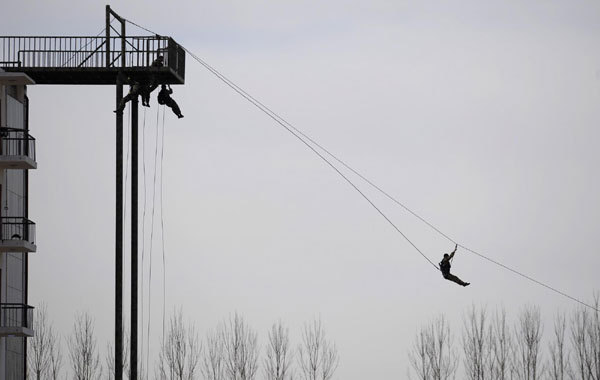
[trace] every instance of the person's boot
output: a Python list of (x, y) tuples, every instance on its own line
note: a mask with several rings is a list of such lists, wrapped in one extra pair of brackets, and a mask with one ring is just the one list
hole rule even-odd
[(464, 282), (463, 285), (465, 287), (471, 284), (469, 283)]

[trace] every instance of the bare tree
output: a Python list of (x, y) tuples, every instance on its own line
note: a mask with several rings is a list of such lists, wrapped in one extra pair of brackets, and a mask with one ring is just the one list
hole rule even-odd
[(429, 359), (432, 364), (432, 374), (434, 380), (446, 380), (454, 377), (458, 364), (458, 360), (457, 356), (453, 351), (453, 340), (449, 326), (442, 315), (429, 327), (429, 334), (430, 342), (428, 346), (428, 355)]
[(56, 335), (55, 338), (50, 346), (49, 352), (50, 362), (48, 374), (48, 377), (53, 380), (59, 380), (62, 366), (62, 357), (61, 340), (60, 336)]
[(588, 327), (590, 323), (589, 320), (590, 316), (586, 308), (579, 308), (574, 311), (571, 323), (571, 340), (574, 351), (574, 367), (573, 379), (578, 377), (582, 380), (588, 380), (592, 377), (588, 370), (589, 366), (589, 359), (587, 333)]
[(305, 380), (328, 380), (332, 378), (339, 364), (339, 355), (336, 347), (334, 343), (327, 340), (325, 332), (320, 319), (316, 319), (305, 324), (302, 333), (302, 341), (298, 349), (298, 361), (301, 374)]
[(462, 337), (464, 354), (465, 354), (464, 363), (467, 380), (483, 380), (489, 378), (491, 354), (490, 345), (490, 332), (487, 327), (486, 318), (487, 317), (485, 307), (479, 310), (473, 305), (466, 315), (463, 319), (463, 333)]
[(507, 322), (505, 308), (500, 308), (494, 315), (490, 329), (490, 348), (491, 352), (490, 371), (491, 379), (498, 380), (505, 380), (510, 378), (511, 366), (512, 366), (511, 355), (513, 351), (513, 341), (510, 328)]
[(186, 327), (183, 321), (183, 315), (181, 310), (174, 313), (170, 320), (168, 331), (160, 351), (156, 377), (162, 380), (193, 380), (197, 372), (197, 367), (200, 359), (201, 351), (201, 347), (198, 336), (194, 326), (190, 324)]
[(43, 377), (46, 378), (49, 372), (51, 363), (50, 354), (50, 346), (55, 344), (55, 334), (52, 326), (48, 320), (47, 309), (46, 305), (42, 303), (36, 310), (33, 322), (33, 328), (35, 332), (35, 335), (28, 346), (28, 368), (32, 373), (32, 378), (39, 380)]
[(292, 353), (290, 352), (289, 335), (288, 329), (284, 327), (281, 321), (279, 321), (272, 326), (268, 336), (269, 341), (266, 350), (266, 357), (264, 361), (264, 375), (267, 380), (287, 380), (292, 378), (292, 372), (290, 367), (292, 358)]
[(515, 373), (518, 379), (529, 380), (535, 380), (540, 379), (544, 371), (541, 355), (541, 347), (542, 329), (541, 315), (538, 307), (532, 306), (527, 306), (521, 311), (515, 331), (515, 338), (516, 338), (514, 367)]
[(417, 335), (417, 341), (413, 348), (413, 352), (409, 354), (411, 363), (417, 374), (421, 380), (445, 380), (454, 378), (458, 365), (458, 356), (454, 353), (453, 346), (453, 339), (448, 325), (443, 315), (427, 325), (421, 328)]
[(593, 302), (594, 309), (591, 313), (590, 324), (588, 330), (589, 352), (591, 356), (589, 370), (592, 379), (596, 380), (600, 380), (600, 294), (596, 293), (594, 297), (594, 304)]
[(571, 323), (571, 340), (574, 352), (575, 359), (573, 373), (573, 378), (585, 380), (600, 380), (600, 312), (597, 311), (600, 307), (600, 295), (596, 294), (594, 298), (594, 302), (593, 306), (595, 310), (589, 311), (584, 308), (579, 308), (574, 311)]
[(224, 351), (224, 368), (227, 379), (236, 380), (251, 380), (255, 378), (258, 367), (258, 352), (257, 334), (250, 328), (239, 314), (235, 313), (233, 317), (231, 317), (219, 327)]
[(409, 360), (419, 380), (427, 380), (431, 379), (432, 370), (428, 355), (428, 345), (431, 340), (428, 337), (428, 330), (424, 328), (421, 328), (417, 335), (411, 352), (409, 352)]
[(550, 358), (549, 375), (552, 380), (563, 380), (567, 379), (570, 372), (570, 365), (569, 359), (570, 355), (565, 341), (566, 323), (566, 319), (564, 315), (559, 313), (555, 316), (554, 327), (554, 339), (550, 344)]
[(206, 380), (225, 380), (225, 349), (223, 340), (221, 339), (222, 335), (220, 330), (216, 330), (208, 333), (206, 340), (205, 349), (203, 353), (201, 371)]
[(98, 353), (96, 340), (94, 336), (94, 323), (91, 317), (87, 312), (76, 316), (73, 332), (68, 341), (69, 356), (75, 380), (95, 380), (101, 377), (102, 370)]

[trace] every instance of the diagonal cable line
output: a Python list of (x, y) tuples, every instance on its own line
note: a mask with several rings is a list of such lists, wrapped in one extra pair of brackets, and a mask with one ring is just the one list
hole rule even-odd
[[(284, 128), (316, 154), (336, 172), (366, 200), (370, 203), (370, 205), (396, 229), (422, 256), (438, 270), (438, 268), (405, 234), (401, 232), (391, 220), (345, 175), (330, 161), (313, 146), (309, 142), (311, 143), (340, 164), (362, 179), (385, 196), (414, 216), (433, 230), (451, 242), (459, 246), (467, 251), (488, 261), (504, 269), (512, 272), (528, 280), (593, 310), (599, 312), (595, 307), (549, 285), (486, 256), (457, 242), (431, 223), (409, 208), (340, 159), (309, 136), (302, 132), (248, 93), (203, 60), (187, 49), (181, 46), (190, 56), (228, 86)], [(126, 21), (150, 33), (158, 35), (158, 34), (127, 19)]]

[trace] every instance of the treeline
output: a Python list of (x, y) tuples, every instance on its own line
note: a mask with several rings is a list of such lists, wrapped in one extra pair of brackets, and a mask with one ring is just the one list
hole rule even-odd
[(458, 378), (472, 380), (535, 380), (539, 379), (564, 380), (600, 380), (600, 300), (597, 294), (591, 307), (580, 307), (569, 313), (557, 312), (554, 316), (552, 326), (543, 326), (540, 308), (535, 306), (526, 306), (520, 310), (514, 318), (510, 319), (503, 307), (492, 312), (484, 307), (472, 307), (464, 313), (461, 332), (456, 337), (444, 316), (439, 316), (419, 329), (408, 355), (411, 367), (408, 376), (421, 380), (442, 380)]
[[(192, 380), (196, 379), (213, 380), (291, 380), (295, 379), (318, 380), (331, 380), (339, 364), (339, 355), (335, 344), (327, 338), (325, 330), (320, 320), (316, 319), (305, 323), (302, 328), (300, 342), (294, 345), (290, 339), (289, 329), (280, 321), (274, 323), (267, 334), (265, 343), (261, 345), (256, 331), (250, 327), (241, 315), (237, 313), (224, 320), (201, 339), (193, 323), (185, 323), (182, 311), (172, 313), (157, 359), (149, 370), (140, 365), (138, 372), (139, 378), (147, 379), (152, 378), (163, 380)], [(81, 380), (114, 379), (114, 347), (111, 342), (107, 345), (104, 359), (102, 361), (94, 329), (94, 320), (88, 313), (77, 314), (71, 334), (65, 338), (67, 349), (63, 356), (61, 337), (48, 319), (47, 308), (43, 305), (35, 312), (34, 323), (35, 337), (28, 342), (28, 378), (37, 380), (70, 378)], [(129, 357), (127, 339), (124, 341), (124, 378), (129, 378)], [(140, 352), (140, 364), (143, 356)]]

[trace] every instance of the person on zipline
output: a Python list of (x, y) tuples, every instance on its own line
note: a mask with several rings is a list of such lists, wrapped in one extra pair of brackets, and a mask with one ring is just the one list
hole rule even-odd
[(445, 253), (443, 259), (439, 264), (443, 277), (447, 280), (452, 281), (460, 285), (465, 286), (471, 285), (469, 283), (465, 282), (456, 276), (450, 273), (451, 265), (451, 261), (457, 249), (457, 245), (455, 245), (455, 249), (449, 254)]
[(159, 104), (169, 106), (172, 110), (175, 115), (179, 118), (183, 118), (184, 117), (181, 113), (180, 109), (177, 103), (169, 96), (174, 92), (170, 87), (163, 84), (157, 98)]

